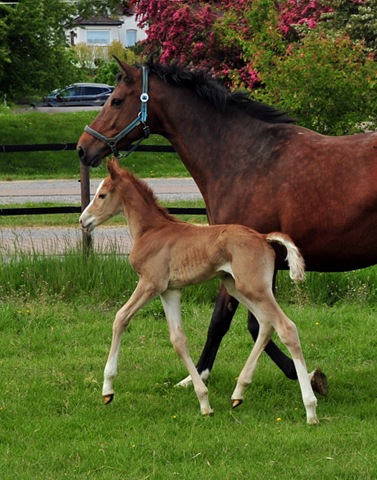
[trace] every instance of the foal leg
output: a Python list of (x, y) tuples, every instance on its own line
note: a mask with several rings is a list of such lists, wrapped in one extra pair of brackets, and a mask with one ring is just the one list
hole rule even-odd
[[(223, 284), (221, 284), (219, 293), (216, 302), (214, 311), (207, 334), (207, 340), (196, 368), (203, 380), (207, 380), (209, 377), (222, 339), (229, 330), (233, 317), (237, 309), (239, 302), (229, 295)], [(183, 386), (187, 387), (191, 382), (191, 376), (189, 376), (177, 384), (177, 386)]]
[(181, 290), (168, 290), (160, 295), (168, 323), (171, 341), (176, 351), (183, 361), (191, 377), (200, 405), (202, 415), (211, 415), (213, 412), (209, 405), (208, 396), (208, 390), (201, 378), (190, 356), (186, 337), (183, 331), (181, 316), (181, 310), (180, 306), (181, 296)]
[[(265, 351), (274, 362), (282, 371), (288, 379), (297, 380), (298, 378), (294, 362), (283, 352), (279, 348), (271, 339), (265, 347)], [(328, 385), (326, 376), (320, 369), (316, 369), (309, 375), (310, 377), (311, 383), (313, 390), (323, 396), (326, 396), (328, 392)], [(255, 316), (250, 311), (248, 314), (248, 329), (255, 342), (257, 338), (259, 330), (259, 324)], [(273, 291), (275, 291), (276, 274), (275, 270), (273, 281)]]
[(316, 412), (317, 400), (313, 392), (303, 356), (297, 330), (295, 324), (286, 316), (277, 303), (272, 293), (267, 291), (262, 295), (258, 301), (250, 301), (251, 295), (238, 292), (235, 288), (233, 278), (226, 283), (229, 292), (234, 296), (248, 309), (256, 315), (260, 323), (260, 329), (258, 337), (253, 349), (239, 377), (236, 388), (232, 396), (232, 407), (234, 408), (242, 403), (244, 391), (250, 383), (259, 358), (266, 344), (273, 334), (274, 329), (278, 332), (279, 336), (288, 349), (293, 359), (296, 369), (301, 390), (304, 405), (306, 410), (308, 424), (314, 424), (318, 423)]
[(113, 399), (114, 395), (113, 383), (117, 373), (117, 366), (121, 340), (124, 331), (132, 317), (148, 302), (158, 295), (159, 292), (154, 288), (154, 286), (140, 279), (140, 280), (134, 292), (126, 304), (117, 312), (115, 320), (113, 324), (113, 333), (110, 351), (104, 372), (103, 397), (105, 404), (109, 404)]

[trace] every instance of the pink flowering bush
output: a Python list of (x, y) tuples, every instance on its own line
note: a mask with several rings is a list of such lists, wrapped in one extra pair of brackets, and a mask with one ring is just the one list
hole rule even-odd
[[(251, 88), (259, 83), (258, 74), (254, 68), (252, 60), (245, 51), (245, 45), (255, 41), (255, 36), (261, 28), (276, 28), (284, 41), (297, 40), (298, 36), (294, 25), (307, 24), (309, 28), (315, 28), (322, 13), (331, 10), (316, 0), (303, 0), (297, 3), (293, 0), (289, 0), (277, 4), (270, 0), (210, 0), (205, 2), (198, 0), (187, 1), (183, 0), (132, 0), (137, 8), (137, 16), (140, 26), (147, 29), (148, 38), (144, 41), (145, 55), (158, 51), (163, 62), (178, 60), (183, 64), (207, 69), (218, 75), (226, 86)], [(266, 19), (260, 18), (261, 23), (256, 27), (250, 25), (250, 16), (261, 8), (263, 16), (266, 11), (272, 12), (275, 24), (265, 26)]]
[(325, 133), (347, 133), (354, 130), (356, 124), (366, 122), (373, 126), (377, 117), (377, 65), (374, 55), (377, 49), (377, 0), (285, 0), (278, 2), (274, 0), (158, 0), (131, 0), (136, 7), (139, 25), (147, 29), (147, 39), (143, 42), (144, 54), (158, 52), (162, 62), (180, 61), (181, 65), (205, 69), (219, 78), (223, 84), (233, 89), (240, 88), (250, 89), (255, 98), (288, 110), (299, 117), (303, 125)]

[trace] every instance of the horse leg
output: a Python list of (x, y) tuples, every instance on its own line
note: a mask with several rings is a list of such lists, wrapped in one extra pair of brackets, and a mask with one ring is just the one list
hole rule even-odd
[[(288, 379), (297, 380), (298, 378), (294, 362), (286, 355), (279, 348), (271, 339), (265, 347), (265, 351), (274, 362), (282, 371)], [(328, 392), (328, 387), (326, 375), (319, 369), (315, 369), (309, 376), (313, 390), (323, 396), (326, 396)], [(259, 324), (255, 316), (249, 311), (248, 318), (248, 329), (255, 342), (257, 338), (259, 330)], [(275, 290), (276, 274), (275, 270), (273, 281), (273, 291)]]
[(132, 317), (148, 302), (158, 295), (156, 288), (140, 279), (140, 280), (134, 292), (126, 304), (117, 312), (115, 320), (113, 324), (113, 333), (110, 351), (104, 372), (104, 381), (102, 394), (105, 404), (109, 404), (113, 399), (114, 395), (113, 383), (117, 373), (117, 366), (121, 340), (124, 331)]
[[(203, 380), (207, 380), (209, 377), (222, 339), (228, 331), (232, 320), (238, 306), (238, 301), (229, 295), (223, 284), (221, 284), (219, 293), (216, 302), (214, 311), (207, 334), (207, 340), (196, 368)], [(177, 384), (177, 386), (184, 386), (186, 387), (191, 384), (191, 376), (189, 376)]]
[(208, 390), (201, 378), (190, 356), (186, 337), (183, 331), (181, 316), (181, 310), (180, 306), (181, 298), (181, 290), (168, 290), (160, 295), (169, 327), (170, 339), (177, 353), (183, 361), (191, 377), (200, 405), (202, 415), (211, 415), (213, 412), (209, 404), (208, 395)]

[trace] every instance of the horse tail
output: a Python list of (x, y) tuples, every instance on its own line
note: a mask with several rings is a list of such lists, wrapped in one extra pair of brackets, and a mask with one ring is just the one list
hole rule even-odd
[(305, 279), (305, 263), (304, 259), (296, 246), (288, 235), (278, 232), (274, 232), (266, 235), (266, 240), (270, 243), (276, 242), (284, 246), (287, 251), (287, 255), (286, 259), (288, 262), (290, 273), (290, 277), (295, 283), (299, 283)]

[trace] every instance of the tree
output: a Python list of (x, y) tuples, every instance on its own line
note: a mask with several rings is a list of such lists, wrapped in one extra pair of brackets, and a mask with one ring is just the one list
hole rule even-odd
[[(119, 5), (119, 0), (80, 0), (76, 2), (63, 2), (59, 0), (20, 0), (17, 5), (10, 5), (0, 4), (0, 96), (6, 94), (9, 99), (18, 100), (25, 100), (38, 99), (43, 95), (54, 88), (63, 87), (68, 84), (86, 78), (85, 71), (78, 67), (78, 63), (73, 50), (69, 48), (66, 36), (66, 29), (78, 14), (88, 17), (93, 14), (104, 15), (114, 12)], [(124, 5), (129, 4), (123, 0)]]
[(6, 53), (0, 56), (0, 70), (3, 74), (0, 78), (0, 92), (14, 99), (25, 99), (45, 93), (53, 87), (61, 86), (77, 78), (78, 70), (75, 66), (71, 53), (67, 48), (64, 27), (73, 10), (67, 3), (63, 3), (58, 0), (25, 0), (16, 5), (0, 5), (0, 21), (6, 25), (1, 44), (1, 51)]
[(326, 35), (322, 32), (316, 30), (309, 33), (300, 44), (293, 44), (288, 54), (277, 59), (272, 69), (266, 69), (259, 75), (266, 88), (260, 88), (253, 92), (253, 98), (278, 106), (293, 113), (299, 119), (300, 124), (324, 134), (345, 134), (362, 130), (366, 121), (369, 129), (377, 128), (377, 65), (372, 55), (365, 58), (363, 43), (353, 43), (348, 36), (340, 35), (336, 37)]
[[(246, 88), (252, 90), (252, 97), (290, 111), (299, 118), (303, 125), (328, 134), (349, 133), (357, 125), (367, 121), (371, 127), (377, 120), (377, 64), (374, 60), (375, 29), (377, 24), (377, 0), (299, 0), (287, 0), (279, 2), (275, 0), (223, 0), (204, 2), (178, 0), (174, 2), (145, 2), (134, 0), (137, 4), (140, 21), (145, 26), (149, 25), (146, 52), (150, 52), (158, 46), (162, 51), (161, 61), (170, 61), (175, 58), (192, 67), (203, 66), (217, 74), (225, 84), (233, 88)], [(204, 41), (195, 34), (196, 30), (193, 25), (198, 24), (205, 8), (209, 19)], [(184, 18), (184, 25), (172, 24), (172, 16), (179, 14), (179, 18)], [(187, 33), (191, 31), (195, 33), (187, 44)], [(171, 43), (178, 47), (174, 50), (168, 48)], [(192, 52), (201, 52), (201, 56)]]
[(377, 0), (331, 0), (332, 11), (324, 15), (322, 19), (326, 21), (321, 25), (328, 35), (341, 34), (348, 35), (353, 42), (361, 41), (362, 39), (366, 54), (373, 53), (377, 53), (377, 38), (376, 34), (377, 28)]
[(224, 84), (233, 87), (244, 86), (251, 89), (258, 81), (257, 72), (250, 67), (250, 59), (245, 51), (245, 44), (251, 46), (256, 40), (255, 35), (259, 35), (259, 40), (263, 45), (264, 39), (271, 43), (269, 36), (272, 32), (270, 25), (278, 27), (278, 33), (286, 43), (299, 38), (294, 25), (307, 23), (311, 29), (316, 26), (322, 12), (328, 12), (330, 8), (316, 0), (303, 0), (297, 3), (293, 0), (288, 0), (278, 3), (272, 0), (211, 0), (207, 1), (193, 0), (189, 2), (185, 0), (161, 0), (157, 2), (138, 0), (132, 0), (137, 6), (137, 15), (140, 27), (147, 28), (148, 37), (144, 43), (146, 55), (159, 50), (163, 63), (176, 59), (184, 65), (205, 68), (219, 75)]

